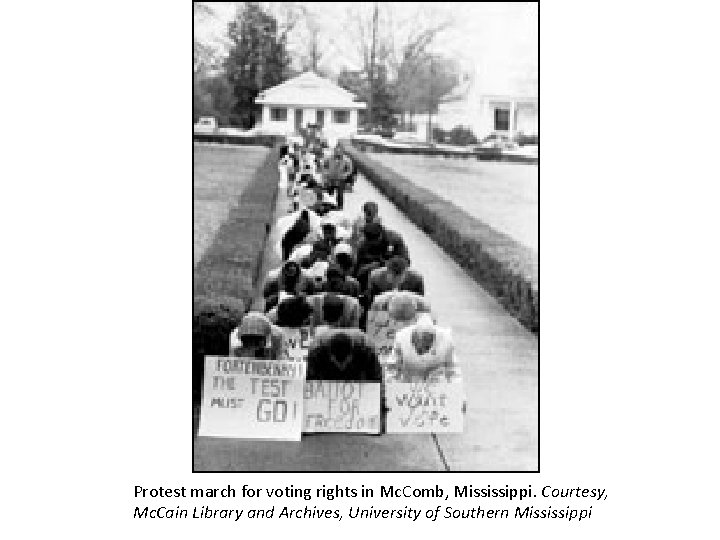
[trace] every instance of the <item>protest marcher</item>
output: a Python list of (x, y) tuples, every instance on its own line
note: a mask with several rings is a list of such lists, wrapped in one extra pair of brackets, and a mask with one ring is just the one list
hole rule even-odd
[(341, 210), (344, 206), (344, 193), (347, 180), (352, 171), (352, 163), (348, 157), (344, 155), (340, 148), (336, 147), (331, 158), (328, 161), (324, 173), (327, 185), (331, 195), (336, 193), (337, 207)]
[[(296, 262), (302, 266), (303, 261), (312, 253), (313, 247), (313, 243), (302, 243), (294, 248), (287, 260)], [(310, 265), (306, 265), (305, 268), (306, 268)]]
[[(326, 270), (325, 279), (322, 290), (324, 292), (329, 292), (346, 295), (354, 298), (358, 298), (361, 292), (359, 283), (352, 276), (348, 275), (341, 265), (336, 262), (331, 262)], [(350, 267), (353, 267), (351, 262)]]
[(243, 318), (238, 328), (233, 331), (234, 337), (231, 341), (240, 344), (233, 347), (230, 352), (232, 356), (237, 356), (275, 360), (281, 358), (282, 344), (282, 335), (279, 329), (271, 323), (264, 314), (257, 312), (247, 312)]
[(382, 382), (382, 372), (377, 356), (372, 345), (362, 331), (354, 329), (331, 329), (317, 334), (309, 350), (307, 360), (307, 380), (356, 381), (365, 381)]
[(376, 296), (384, 292), (395, 289), (399, 290), (410, 291), (422, 296), (424, 295), (424, 281), (421, 275), (409, 267), (407, 260), (403, 257), (399, 256), (395, 256), (388, 261), (385, 267), (376, 269), (371, 272), (368, 280), (367, 295), (370, 306)]
[(335, 247), (341, 240), (337, 237), (337, 228), (335, 224), (328, 220), (324, 220), (321, 222), (322, 238), (318, 241), (323, 243), (326, 247), (329, 255)]
[(301, 267), (305, 268), (309, 268), (319, 261), (326, 261), (330, 258), (331, 249), (327, 243), (323, 239), (318, 239), (312, 243), (310, 251), (305, 256), (301, 258), (300, 263)]
[(365, 225), (361, 228), (361, 240), (358, 246), (358, 261), (364, 265), (371, 261), (380, 259), (385, 261), (394, 256), (402, 256), (410, 262), (409, 250), (400, 234), (387, 228), (376, 222), (372, 222)]
[(312, 205), (308, 206), (308, 209), (314, 212), (319, 216), (326, 216), (331, 212), (337, 209), (335, 202), (329, 199), (327, 192), (326, 194), (321, 188), (316, 190), (316, 201)]
[(326, 282), (326, 272), (330, 263), (326, 260), (319, 259), (315, 261), (306, 269), (304, 271), (307, 276), (312, 282), (314, 292), (319, 292), (323, 290)]
[(270, 309), (277, 304), (279, 293), (283, 292), (295, 295), (300, 294), (313, 294), (315, 288), (313, 280), (304, 274), (299, 264), (294, 261), (287, 261), (282, 267), (277, 277), (269, 277), (263, 287), (263, 296), (265, 299), (265, 307), (266, 311)]
[(450, 329), (436, 326), (429, 314), (422, 314), (416, 323), (398, 331), (395, 337), (391, 362), (392, 368), (400, 379), (421, 380), (427, 380), (434, 379), (438, 374), (450, 379), (458, 373), (455, 363), (454, 346)]
[(277, 326), (283, 328), (297, 328), (314, 324), (313, 314), (314, 312), (313, 307), (305, 295), (299, 295), (285, 297), (271, 310), (267, 314), (268, 320)]
[(353, 247), (346, 243), (339, 243), (333, 250), (331, 261), (339, 265), (346, 277), (353, 277), (353, 273), (355, 266), (355, 259)]
[(308, 302), (313, 306), (314, 322), (318, 325), (327, 323), (337, 327), (348, 328), (358, 328), (361, 314), (361, 308), (357, 299), (344, 295), (333, 293), (319, 293), (307, 297)]
[(382, 226), (377, 223), (372, 222), (363, 227), (362, 239), (357, 247), (356, 258), (356, 267), (354, 273), (364, 290), (367, 286), (367, 279), (370, 271), (380, 267), (385, 263), (385, 259), (387, 248), (382, 236), (383, 231)]
[(352, 236), (353, 220), (344, 210), (333, 209), (324, 216), (324, 220), (335, 224), (338, 230), (337, 238), (342, 238), (349, 242)]
[(352, 228), (352, 235), (351, 237), (353, 244), (357, 246), (362, 239), (362, 230), (368, 223), (377, 223), (381, 224), (381, 219), (379, 216), (379, 209), (377, 204), (373, 201), (366, 201), (362, 206), (362, 215), (357, 218), (353, 223)]
[(408, 248), (400, 234), (383, 226), (383, 238), (386, 244), (386, 249), (385, 256), (387, 260), (395, 256), (400, 256), (406, 259), (410, 265), (411, 261)]
[(280, 189), (285, 189), (288, 197), (292, 196), (294, 192), (294, 175), (292, 157), (287, 153), (278, 161), (278, 168), (280, 175), (280, 183), (279, 185)]
[(414, 322), (419, 314), (426, 313), (431, 313), (431, 309), (430, 302), (424, 297), (410, 291), (392, 290), (375, 296), (370, 309), (381, 311), (387, 311), (392, 319), (403, 322), (412, 321)]
[(283, 260), (287, 260), (294, 247), (301, 243), (311, 231), (310, 220), (309, 215), (307, 210), (302, 210), (297, 220), (284, 235), (281, 242), (282, 248), (282, 256)]

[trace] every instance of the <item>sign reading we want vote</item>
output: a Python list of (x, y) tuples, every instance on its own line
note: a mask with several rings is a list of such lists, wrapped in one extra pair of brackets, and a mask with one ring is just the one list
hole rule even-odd
[(198, 435), (204, 436), (258, 439), (300, 440), (303, 415), (303, 390), (305, 366), (298, 363), (240, 357), (224, 357), (206, 356), (205, 361), (205, 374)]
[(386, 420), (386, 433), (416, 433), (420, 432), (443, 433), (461, 433), (463, 429), (463, 409), (464, 394), (462, 384), (450, 382), (388, 382), (385, 386), (386, 405), (388, 409)]
[(374, 382), (365, 382), (313, 380), (305, 382), (304, 397), (304, 414), (303, 433), (338, 432), (348, 432), (378, 434), (381, 426), (380, 417), (380, 383)]

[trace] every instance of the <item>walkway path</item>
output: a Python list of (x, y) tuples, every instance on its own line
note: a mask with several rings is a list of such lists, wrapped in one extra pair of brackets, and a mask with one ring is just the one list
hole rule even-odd
[[(373, 200), (378, 203), (384, 224), (402, 234), (409, 248), (413, 264), (425, 277), (426, 292), (441, 325), (452, 327), (468, 398), (465, 433), (455, 435), (384, 435), (376, 436), (341, 434), (304, 435), (300, 443), (254, 441), (203, 437), (195, 439), (195, 470), (215, 470), (257, 471), (264, 470), (375, 471), (466, 470), (475, 471), (520, 470), (532, 471), (538, 469), (538, 340), (511, 317), (441, 249), (363, 178), (359, 176), (354, 192), (346, 195), (346, 212), (359, 215), (362, 202)], [(263, 272), (280, 263), (272, 253), (266, 252)], [(278, 200), (278, 218), (287, 210), (287, 200), (282, 193)], [(272, 230), (268, 250), (277, 239)]]

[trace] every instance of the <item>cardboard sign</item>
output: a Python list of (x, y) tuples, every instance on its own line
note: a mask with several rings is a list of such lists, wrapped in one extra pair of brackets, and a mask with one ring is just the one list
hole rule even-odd
[(390, 317), (388, 311), (380, 310), (369, 310), (367, 318), (367, 333), (368, 337), (373, 344), (382, 364), (387, 363), (387, 358), (392, 352), (396, 332), (413, 322), (400, 322)]
[(224, 357), (206, 356), (205, 361), (205, 374), (198, 435), (203, 436), (261, 439), (300, 440), (303, 414), (303, 399), (304, 365), (295, 363), (239, 357)]
[(386, 419), (386, 433), (461, 433), (463, 429), (463, 414), (462, 410), (464, 397), (463, 387), (461, 383), (435, 382), (392, 382), (385, 385), (386, 405), (388, 409)]
[(283, 350), (281, 359), (292, 362), (306, 362), (308, 354), (309, 348), (314, 339), (315, 333), (314, 327), (309, 327), (297, 328), (280, 328), (283, 334), (282, 347)]
[(379, 434), (381, 429), (380, 414), (380, 383), (371, 382), (325, 381), (305, 381), (304, 394), (304, 408), (303, 433), (334, 432), (347, 432)]

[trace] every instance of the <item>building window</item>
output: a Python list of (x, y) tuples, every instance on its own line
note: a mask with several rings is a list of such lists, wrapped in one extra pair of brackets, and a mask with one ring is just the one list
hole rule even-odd
[(287, 108), (270, 108), (270, 117), (272, 121), (287, 122)]
[(333, 110), (333, 123), (340, 124), (345, 124), (349, 123), (350, 119), (350, 112), (347, 110)]
[(502, 109), (496, 108), (494, 112), (495, 114), (494, 122), (495, 126), (494, 129), (497, 131), (509, 131), (509, 117), (510, 113), (509, 109)]

